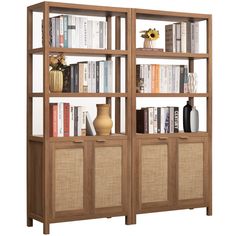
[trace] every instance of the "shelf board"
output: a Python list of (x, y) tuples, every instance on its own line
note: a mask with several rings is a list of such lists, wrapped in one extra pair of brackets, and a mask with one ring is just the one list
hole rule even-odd
[[(78, 143), (85, 141), (95, 141), (99, 143), (99, 142), (101, 143), (106, 141), (109, 140), (119, 139), (119, 140), (123, 139), (127, 139), (127, 135), (122, 133), (120, 134), (113, 134), (106, 136), (85, 136), (67, 137), (51, 137), (49, 138), (51, 142), (66, 142), (64, 141)], [(44, 142), (44, 136), (40, 135), (33, 135), (29, 137), (30, 142), (31, 141), (38, 142)]]
[(207, 97), (210, 95), (207, 93), (136, 93), (136, 97)]
[(168, 52), (164, 52), (152, 50), (146, 49), (148, 50), (142, 49), (136, 49), (136, 57), (139, 58), (157, 58), (174, 59), (206, 59), (210, 56), (206, 53), (184, 53)]
[(188, 133), (181, 131), (177, 133), (164, 133), (152, 134), (148, 134), (136, 133), (136, 137), (139, 138), (157, 138), (161, 140), (162, 139), (163, 141), (165, 137), (168, 138), (175, 137), (185, 139), (192, 137), (199, 136), (207, 136), (208, 134), (208, 132), (203, 131)]
[[(49, 93), (49, 97), (128, 97), (128, 93), (66, 93), (62, 92), (64, 93)], [(31, 92), (30, 97), (43, 97), (43, 93), (32, 93)]]
[(188, 21), (192, 22), (195, 21), (199, 21), (208, 20), (211, 16), (212, 15), (206, 14), (191, 13), (181, 12), (177, 12), (163, 11), (157, 10), (139, 9), (137, 8), (133, 10), (135, 10), (136, 16), (137, 19), (148, 20), (167, 21)]
[[(57, 54), (62, 53), (65, 55), (70, 56), (68, 55), (74, 56), (78, 55), (83, 56), (88, 56), (93, 57), (109, 55), (114, 56), (124, 56), (128, 55), (128, 50), (116, 50), (100, 49), (96, 49), (78, 48), (49, 48), (49, 53), (52, 54)], [(33, 54), (39, 55), (43, 54), (44, 50), (44, 48), (42, 47), (40, 48), (35, 48), (28, 51), (28, 53)]]

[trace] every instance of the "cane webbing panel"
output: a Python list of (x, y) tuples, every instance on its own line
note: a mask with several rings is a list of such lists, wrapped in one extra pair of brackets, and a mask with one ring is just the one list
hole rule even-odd
[(154, 144), (152, 145), (142, 145), (141, 152), (141, 164), (140, 162), (141, 168), (141, 202), (144, 203), (153, 202), (164, 201), (168, 200), (167, 194), (168, 176), (168, 146), (165, 144)]
[(72, 149), (59, 149), (55, 151), (55, 211), (74, 210), (83, 209), (83, 148), (74, 148)]
[(178, 188), (179, 189), (178, 194), (179, 200), (189, 199), (202, 198), (203, 196), (203, 156), (204, 158), (203, 149), (203, 143), (187, 143), (183, 144), (179, 144), (178, 149), (179, 150), (178, 157)]
[(96, 147), (95, 150), (95, 207), (97, 208), (117, 206), (121, 206), (122, 193), (121, 189), (122, 183), (122, 147)]

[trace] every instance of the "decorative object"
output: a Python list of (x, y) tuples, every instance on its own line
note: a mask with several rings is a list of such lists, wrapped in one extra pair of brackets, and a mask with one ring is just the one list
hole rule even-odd
[(183, 108), (183, 124), (184, 132), (191, 132), (190, 125), (190, 113), (192, 109), (192, 106), (191, 106), (189, 101), (187, 101), (187, 103)]
[(111, 119), (109, 114), (110, 108), (110, 104), (97, 104), (97, 116), (94, 121), (93, 123), (96, 131), (97, 135), (108, 135), (110, 134), (113, 123)]
[(196, 93), (197, 91), (197, 74), (195, 73), (188, 73), (188, 92), (192, 93)]
[(65, 58), (63, 54), (60, 54), (56, 56), (50, 56), (49, 59), (50, 63), (49, 80), (49, 88), (51, 92), (62, 92), (63, 90), (63, 72), (67, 66), (65, 60)]
[(154, 29), (149, 28), (148, 30), (144, 30), (139, 32), (144, 34), (141, 35), (142, 38), (144, 38), (144, 46), (142, 47), (147, 48), (156, 48), (156, 42), (159, 37), (160, 37), (159, 32), (159, 31), (154, 28)]
[(190, 124), (191, 132), (198, 132), (199, 128), (199, 113), (197, 109), (196, 110), (196, 106), (193, 106), (191, 111), (190, 114)]

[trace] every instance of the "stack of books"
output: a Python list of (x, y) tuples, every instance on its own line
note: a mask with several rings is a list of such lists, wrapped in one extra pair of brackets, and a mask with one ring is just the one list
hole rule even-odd
[(165, 48), (166, 52), (180, 52), (187, 53), (185, 52), (194, 53), (199, 53), (199, 23), (197, 22), (180, 22), (169, 25), (165, 25)]
[(58, 137), (79, 136), (92, 135), (92, 136), (96, 134), (94, 127), (89, 114), (85, 107), (83, 106), (72, 106), (68, 103), (58, 102), (60, 103), (50, 103), (50, 137)]
[(49, 41), (51, 47), (74, 48), (86, 48), (107, 49), (107, 21), (101, 21), (91, 20), (86, 17), (79, 17), (72, 15), (61, 15), (54, 17), (50, 18), (50, 43)]
[(137, 110), (136, 111), (136, 132), (139, 133), (155, 134), (160, 133), (175, 133), (179, 132), (179, 108), (177, 107), (148, 107)]

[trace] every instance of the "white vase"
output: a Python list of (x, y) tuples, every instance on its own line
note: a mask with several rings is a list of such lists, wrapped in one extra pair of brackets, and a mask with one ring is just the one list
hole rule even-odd
[(144, 41), (144, 48), (156, 48), (157, 40), (151, 40), (147, 38), (145, 38)]
[(197, 74), (195, 73), (189, 73), (188, 76), (188, 92), (191, 93), (196, 93), (197, 91)]
[(190, 126), (191, 132), (198, 132), (199, 128), (199, 113), (195, 106), (193, 106), (191, 111), (190, 114)]

